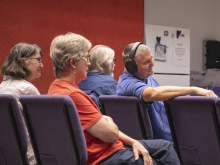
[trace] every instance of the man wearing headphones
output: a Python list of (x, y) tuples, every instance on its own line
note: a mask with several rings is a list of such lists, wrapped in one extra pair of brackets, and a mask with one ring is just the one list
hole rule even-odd
[(152, 54), (150, 48), (146, 45), (140, 42), (134, 42), (136, 43), (131, 43), (127, 45), (122, 54), (123, 60), (125, 67), (124, 73), (120, 76), (117, 87), (117, 91), (116, 91), (118, 95), (131, 96), (135, 96), (143, 100), (146, 106), (149, 110), (149, 114), (151, 119), (153, 131), (154, 133), (154, 137), (160, 139), (164, 139), (172, 141), (171, 133), (170, 130), (165, 110), (163, 101), (170, 99), (177, 96), (193, 94), (205, 96), (218, 97), (212, 91), (197, 87), (189, 87), (167, 86), (159, 86), (158, 82), (152, 77), (153, 71), (153, 59)]

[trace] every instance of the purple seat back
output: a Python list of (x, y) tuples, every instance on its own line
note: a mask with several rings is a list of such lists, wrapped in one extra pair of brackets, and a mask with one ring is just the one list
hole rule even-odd
[[(220, 98), (217, 98), (216, 101), (216, 105), (217, 115), (218, 123), (220, 126)], [(220, 131), (220, 130), (219, 129), (219, 131)]]
[(182, 96), (174, 99), (170, 100), (165, 103), (169, 121), (173, 136), (174, 142), (176, 146), (183, 165), (191, 165), (189, 164), (196, 165), (220, 165), (220, 131), (219, 126), (217, 122), (217, 118), (215, 104), (215, 100), (214, 98), (198, 96)]
[(27, 145), (26, 144), (26, 136), (24, 126), (22, 120), (22, 113), (15, 98), (13, 96), (2, 94), (4, 95), (0, 95), (0, 131), (1, 129), (0, 138), (0, 165), (28, 165), (27, 161), (26, 152)]
[(103, 113), (112, 117), (114, 121), (119, 127), (121, 131), (134, 138), (139, 139), (149, 139), (153, 137), (152, 129), (149, 117), (147, 111), (144, 110), (139, 101), (136, 97), (128, 96), (105, 95), (103, 95), (99, 97), (99, 98), (102, 108)]
[(36, 152), (36, 156), (41, 165), (82, 165), (86, 164), (87, 158), (87, 153), (85, 140), (84, 135), (82, 131), (78, 113), (74, 104), (71, 99), (67, 96), (22, 96), (20, 100), (23, 106), (25, 117), (27, 121), (30, 134), (32, 138), (34, 149)]

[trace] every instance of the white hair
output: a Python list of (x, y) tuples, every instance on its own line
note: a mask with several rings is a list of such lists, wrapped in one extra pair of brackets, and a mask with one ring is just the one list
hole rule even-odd
[(71, 59), (78, 60), (83, 57), (87, 53), (91, 46), (91, 42), (89, 40), (82, 36), (81, 35), (69, 32), (63, 35), (59, 35), (55, 37), (51, 43), (50, 50), (50, 56), (52, 60), (54, 65), (55, 71), (56, 76), (57, 76), (63, 72), (66, 68), (67, 65), (70, 60)]
[(115, 54), (114, 50), (107, 46), (103, 45), (96, 45), (90, 50), (89, 55), (90, 62), (89, 71), (98, 71), (102, 73), (108, 74), (112, 74), (113, 70), (112, 68), (114, 63), (114, 58)]

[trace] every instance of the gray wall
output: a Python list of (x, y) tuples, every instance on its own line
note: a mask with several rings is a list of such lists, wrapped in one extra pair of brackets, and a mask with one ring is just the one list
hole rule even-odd
[(220, 1), (219, 0), (215, 0), (216, 2), (216, 6), (215, 4), (216, 10), (215, 8), (216, 13), (216, 17), (215, 22), (216, 20), (216, 35), (218, 40), (220, 40), (220, 17), (219, 19), (220, 13)]
[[(220, 79), (216, 78), (220, 73), (220, 71), (212, 70), (203, 70), (203, 63), (204, 58), (203, 53), (203, 40), (210, 39), (220, 39), (220, 19), (217, 17), (220, 16), (220, 2), (217, 0), (145, 0), (145, 24), (151, 24), (168, 26), (172, 26), (186, 28), (190, 29), (190, 56), (191, 84), (194, 85), (206, 86), (209, 85), (220, 85)], [(205, 73), (203, 75), (200, 73)]]

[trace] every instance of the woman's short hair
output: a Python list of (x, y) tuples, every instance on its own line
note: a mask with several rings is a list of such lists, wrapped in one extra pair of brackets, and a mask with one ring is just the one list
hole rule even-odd
[(89, 50), (91, 46), (91, 42), (89, 40), (82, 36), (81, 35), (69, 32), (63, 35), (59, 35), (54, 38), (51, 43), (50, 50), (50, 56), (54, 65), (55, 72), (56, 76), (58, 76), (66, 70), (68, 64), (71, 59), (75, 60), (79, 60), (83, 57), (88, 55), (88, 50)]
[(112, 68), (113, 66), (115, 53), (114, 50), (107, 46), (103, 45), (96, 45), (90, 50), (89, 54), (89, 58), (90, 62), (89, 71), (98, 71), (102, 73), (108, 74), (112, 74)]
[(41, 49), (38, 45), (34, 44), (25, 43), (21, 42), (23, 43), (18, 43), (14, 46), (11, 49), (9, 54), (6, 58), (3, 64), (2, 69), (1, 71), (4, 76), (10, 76), (15, 79), (23, 79), (27, 77), (31, 74), (29, 70), (24, 63), (24, 59), (29, 59), (27, 58), (31, 57), (37, 53), (40, 53), (41, 55)]

